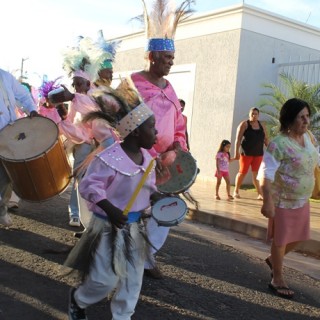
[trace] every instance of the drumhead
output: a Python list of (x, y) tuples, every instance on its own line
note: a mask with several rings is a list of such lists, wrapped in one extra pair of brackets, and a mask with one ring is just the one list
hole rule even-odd
[(12, 124), (8, 125), (0, 131), (0, 158), (13, 161), (26, 160), (36, 158), (53, 147), (58, 138), (59, 131), (55, 122), (50, 119), (43, 117), (25, 117), (17, 120)]
[(181, 151), (177, 153), (177, 154), (175, 159), (173, 163), (169, 165), (166, 169), (169, 170), (169, 174), (170, 178), (163, 183), (159, 183), (158, 179), (157, 187), (160, 192), (170, 194), (168, 193), (177, 194), (186, 191), (194, 182), (196, 178), (198, 169), (197, 168), (196, 161), (190, 153)]
[(187, 211), (187, 206), (185, 202), (181, 199), (177, 197), (166, 197), (156, 202), (152, 208), (152, 217), (157, 221), (159, 225), (168, 226), (173, 226), (183, 221)]

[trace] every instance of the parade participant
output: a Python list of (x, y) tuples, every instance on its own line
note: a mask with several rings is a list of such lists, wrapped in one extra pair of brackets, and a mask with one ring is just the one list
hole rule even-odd
[[(20, 102), (24, 109), (31, 117), (38, 115), (36, 106), (31, 97), (30, 93), (9, 73), (1, 69), (0, 70), (0, 130), (1, 130), (11, 123), (13, 123), (17, 118), (15, 110), (17, 106), (16, 101)], [(7, 227), (13, 224), (7, 210), (9, 201), (12, 193), (12, 183), (1, 161), (0, 162), (0, 224), (1, 224)]]
[(52, 81), (47, 81), (43, 82), (43, 83), (39, 89), (40, 98), (40, 102), (39, 113), (43, 116), (48, 118), (55, 122), (57, 125), (61, 120), (59, 113), (58, 113), (55, 105), (51, 103), (48, 97), (49, 92), (56, 89), (60, 87), (60, 86), (57, 82), (61, 77), (58, 78)]
[[(74, 144), (72, 152), (74, 161), (73, 162), (73, 171), (83, 162), (86, 157), (94, 148), (94, 140), (90, 128), (81, 122), (83, 113), (94, 110), (94, 102), (86, 95), (89, 89), (91, 84), (89, 76), (83, 70), (78, 70), (73, 73), (73, 80), (72, 85), (75, 89), (75, 94), (72, 94), (66, 87), (64, 92), (66, 99), (63, 101), (71, 101), (69, 113), (64, 106), (60, 105), (58, 109), (61, 119), (59, 126), (60, 131), (68, 140)], [(69, 206), (69, 226), (79, 227), (81, 226), (78, 198), (77, 183), (76, 179), (73, 179), (73, 183)]]
[[(149, 152), (155, 157), (169, 150), (183, 150), (187, 151), (186, 138), (185, 134), (186, 130), (185, 123), (181, 111), (181, 106), (178, 98), (170, 82), (163, 77), (168, 75), (172, 66), (175, 55), (174, 40), (173, 40), (178, 22), (182, 19), (186, 18), (191, 12), (189, 8), (191, 1), (184, 1), (176, 11), (172, 11), (172, 6), (168, 6), (162, 10), (157, 10), (162, 1), (158, 1), (153, 7), (154, 11), (148, 14), (144, 0), (142, 1), (144, 5), (146, 34), (148, 39), (146, 50), (147, 65), (145, 70), (132, 74), (131, 77), (135, 85), (145, 102), (154, 113), (156, 120), (156, 127), (158, 132), (157, 143)], [(169, 233), (169, 227), (158, 226), (155, 220), (152, 217), (147, 223), (147, 228), (148, 236), (152, 244), (152, 254), (153, 254), (162, 247)], [(145, 268), (145, 274), (158, 279), (162, 278), (161, 271), (157, 268), (154, 258), (146, 263)]]
[(183, 117), (185, 121), (186, 133), (185, 131), (186, 139), (187, 149), (190, 150), (189, 139), (189, 137), (187, 127), (187, 120), (188, 120), (186, 115), (184, 114), (183, 114), (185, 107), (186, 104), (184, 100), (183, 99), (179, 99), (180, 104), (181, 106), (181, 110)]
[[(65, 266), (76, 268), (82, 264), (87, 265), (88, 260), (81, 248), (91, 248), (92, 260), (87, 267), (82, 271), (87, 271), (84, 282), (77, 288), (70, 291), (69, 312), (69, 320), (86, 319), (85, 309), (89, 306), (100, 301), (113, 291), (111, 302), (111, 310), (113, 319), (129, 320), (133, 314), (139, 297), (142, 283), (146, 245), (144, 231), (144, 225), (141, 221), (141, 211), (149, 207), (152, 194), (156, 192), (153, 159), (145, 149), (151, 149), (156, 139), (155, 119), (151, 110), (142, 102), (132, 109), (123, 100), (119, 106), (119, 112), (112, 116), (110, 112), (99, 115), (115, 126), (123, 141), (112, 145), (96, 155), (94, 160), (90, 163), (80, 183), (79, 188), (81, 194), (88, 202), (93, 215), (88, 228), (68, 257)], [(136, 198), (132, 202), (132, 194), (136, 194)], [(130, 211), (128, 216), (124, 213)], [(131, 209), (128, 204), (132, 203)]]
[[(258, 194), (258, 201), (263, 199), (257, 175), (263, 157), (264, 149), (264, 145), (267, 146), (268, 142), (267, 132), (265, 127), (259, 120), (259, 109), (255, 108), (251, 108), (249, 112), (249, 119), (241, 122), (238, 127), (235, 144), (235, 153), (234, 158), (239, 160), (239, 171), (236, 177), (235, 186), (233, 197), (236, 198), (240, 198), (239, 191), (243, 181), (248, 172), (250, 165), (252, 170), (252, 180)], [(239, 151), (241, 146), (241, 152)]]
[(312, 193), (314, 185), (314, 170), (318, 162), (318, 153), (307, 131), (310, 123), (311, 110), (307, 102), (296, 98), (292, 98), (285, 102), (280, 111), (280, 134), (270, 142), (264, 155), (260, 170), (258, 175), (263, 193), (263, 204), (260, 212), (269, 219), (268, 226), (268, 240), (272, 240), (271, 255), (265, 260), (272, 271), (272, 280), (269, 284), (269, 288), (277, 295), (284, 298), (290, 298), (294, 297), (294, 291), (289, 288), (283, 276), (283, 264), (284, 256), (291, 251), (302, 241), (308, 240), (310, 236), (310, 208), (309, 199)]
[[(115, 141), (115, 136), (110, 128), (105, 123), (100, 124), (100, 119), (84, 123), (82, 118), (88, 113), (99, 110), (99, 106), (94, 101), (90, 94), (94, 82), (98, 77), (98, 72), (101, 67), (101, 63), (107, 58), (113, 58), (112, 54), (105, 52), (94, 43), (91, 38), (79, 37), (78, 46), (66, 49), (64, 53), (64, 68), (73, 79), (73, 83), (76, 93), (72, 93), (63, 85), (64, 91), (55, 95), (55, 103), (59, 103), (71, 101), (69, 112), (64, 108), (58, 108), (62, 121), (59, 124), (60, 131), (72, 142), (75, 144), (73, 152), (74, 158), (73, 170), (77, 169), (97, 145), (107, 146), (111, 144)], [(70, 220), (69, 224), (73, 226), (80, 226), (80, 219), (85, 228), (88, 214), (86, 208), (79, 212), (79, 199), (76, 187), (77, 181), (75, 181), (71, 196), (69, 209), (70, 215)]]
[(102, 61), (100, 68), (98, 72), (99, 77), (94, 83), (97, 87), (101, 86), (110, 87), (112, 82), (113, 76), (113, 63), (116, 55), (116, 51), (120, 44), (120, 41), (105, 41), (102, 30), (99, 30), (98, 35), (98, 39), (95, 44), (97, 48), (101, 50), (101, 55), (103, 56)]

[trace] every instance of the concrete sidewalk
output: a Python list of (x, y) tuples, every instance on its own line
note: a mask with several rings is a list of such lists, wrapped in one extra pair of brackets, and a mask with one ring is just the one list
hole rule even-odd
[[(235, 199), (231, 201), (227, 200), (227, 195), (225, 189), (225, 184), (222, 182), (219, 192), (221, 200), (215, 200), (215, 183), (210, 181), (203, 181), (199, 177), (190, 189), (193, 196), (200, 204), (200, 208), (197, 213), (192, 205), (189, 205), (189, 212), (186, 219), (192, 220), (248, 235), (253, 238), (266, 240), (267, 220), (260, 212), (262, 202), (257, 199), (257, 193), (250, 190), (240, 190), (241, 199)], [(299, 245), (297, 250), (315, 256), (320, 257), (320, 203), (311, 202), (311, 239)]]

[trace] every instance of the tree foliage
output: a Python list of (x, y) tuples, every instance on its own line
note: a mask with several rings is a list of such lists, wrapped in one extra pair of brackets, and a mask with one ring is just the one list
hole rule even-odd
[(279, 117), (280, 110), (283, 104), (290, 98), (298, 98), (307, 102), (311, 108), (310, 129), (316, 137), (319, 142), (320, 140), (320, 84), (309, 84), (305, 82), (296, 80), (295, 78), (285, 73), (280, 73), (280, 81), (278, 86), (272, 83), (265, 83), (261, 85), (269, 91), (262, 94), (263, 98), (258, 103), (258, 107), (261, 113), (267, 117), (266, 125), (270, 138), (274, 137), (279, 131), (280, 126)]

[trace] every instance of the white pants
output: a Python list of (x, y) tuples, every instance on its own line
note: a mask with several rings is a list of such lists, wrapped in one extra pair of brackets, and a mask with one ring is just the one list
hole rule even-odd
[[(79, 217), (81, 222), (85, 228), (88, 226), (88, 221), (91, 217), (91, 213), (88, 210), (86, 203), (82, 201), (82, 207), (79, 203), (80, 199), (80, 195), (78, 191), (77, 182), (78, 184), (81, 178), (77, 178), (73, 184), (69, 206), (70, 217)], [(75, 171), (83, 162), (86, 158), (94, 149), (94, 145), (86, 143), (81, 143), (83, 144), (78, 144), (74, 145), (73, 152), (74, 161), (73, 162), (73, 171)], [(89, 212), (90, 214), (88, 218)]]
[(155, 259), (154, 255), (157, 251), (161, 249), (161, 248), (165, 242), (169, 233), (170, 227), (158, 226), (158, 224), (155, 219), (154, 220), (152, 217), (148, 219), (146, 226), (147, 235), (150, 242), (151, 243), (149, 257), (151, 260), (145, 262), (145, 264), (144, 268), (147, 269), (152, 269), (155, 265)]
[(121, 278), (113, 272), (111, 260), (112, 252), (111, 246), (110, 231), (104, 231), (88, 276), (84, 283), (75, 291), (74, 297), (76, 302), (81, 308), (85, 308), (104, 299), (110, 293), (115, 289), (111, 302), (111, 311), (113, 316), (113, 320), (130, 320), (134, 312), (140, 293), (142, 284), (144, 265), (144, 253), (145, 241), (140, 234), (135, 237), (132, 246), (132, 254), (134, 263), (134, 267), (127, 261), (127, 278)]

